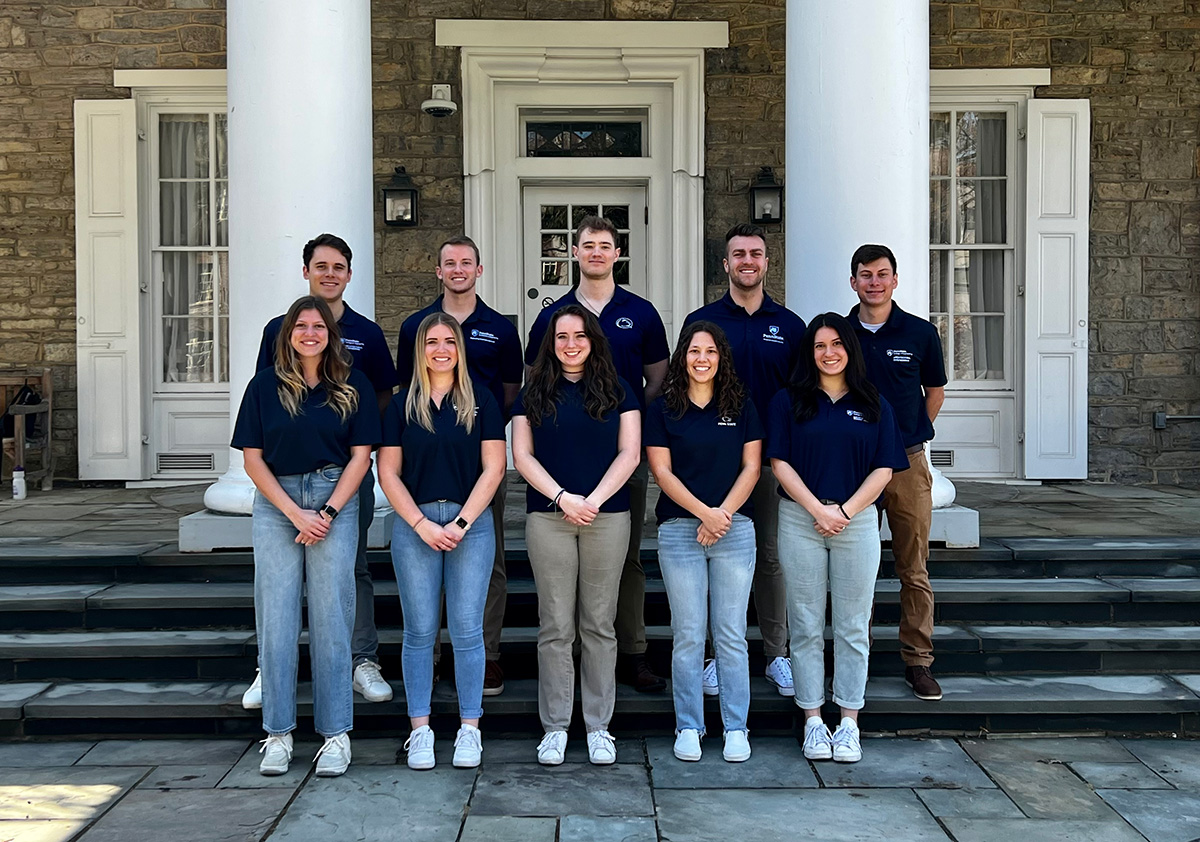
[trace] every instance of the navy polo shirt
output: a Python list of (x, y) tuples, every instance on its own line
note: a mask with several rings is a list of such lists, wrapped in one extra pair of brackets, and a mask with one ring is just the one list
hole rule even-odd
[(905, 448), (931, 440), (935, 433), (926, 409), (923, 387), (943, 387), (947, 382), (940, 338), (935, 327), (926, 320), (903, 311), (893, 302), (890, 315), (884, 324), (874, 333), (863, 327), (859, 317), (859, 305), (853, 307), (848, 316), (863, 349), (867, 375), (882, 395), (894, 408)]
[[(491, 392), (500, 408), (504, 406), (503, 383), (520, 385), (524, 376), (520, 340), (516, 327), (508, 319), (485, 304), (482, 299), (477, 298), (475, 311), (461, 324), (466, 346), (465, 359), (471, 378)], [(418, 328), (424, 318), (434, 313), (443, 312), (443, 294), (431, 305), (411, 315), (403, 322), (399, 335), (396, 358), (396, 367), (400, 383), (410, 383), (413, 373), (413, 353)]]
[[(609, 342), (617, 374), (629, 384), (639, 409), (645, 409), (644, 386), (644, 367), (666, 360), (670, 353), (662, 320), (652, 303), (618, 285), (613, 296), (598, 318), (603, 331)], [(568, 304), (581, 304), (576, 295), (577, 287), (573, 287), (569, 292), (541, 310), (530, 331), (525, 354), (525, 364), (533, 365), (553, 312)]]
[[(678, 418), (666, 407), (664, 398), (660, 396), (649, 405), (644, 425), (643, 446), (648, 447), (667, 447), (670, 451), (672, 472), (694, 496), (709, 507), (720, 506), (734, 484), (742, 468), (742, 452), (745, 443), (764, 439), (765, 434), (753, 402), (748, 400), (737, 418), (719, 414), (715, 397), (703, 409), (690, 402), (682, 417)], [(659, 497), (655, 511), (658, 524), (670, 518), (696, 518), (691, 512), (662, 492)], [(753, 518), (753, 508), (749, 498), (737, 512)]]
[(450, 400), (444, 399), (440, 408), (430, 403), (434, 430), (428, 431), (414, 420), (406, 419), (405, 405), (410, 390), (406, 387), (395, 395), (384, 413), (382, 447), (402, 447), (401, 480), (418, 505), (444, 499), (464, 505), (482, 472), (481, 441), (505, 440), (504, 425), (498, 404), (488, 390), (477, 384), (474, 392), (477, 403), (474, 423), (470, 434), (458, 423), (456, 411)]
[(788, 383), (801, 351), (806, 325), (801, 318), (765, 294), (762, 306), (752, 314), (736, 303), (728, 292), (722, 298), (689, 314), (683, 326), (702, 320), (714, 322), (723, 330), (731, 345), (736, 373), (747, 389), (761, 418), (765, 417), (771, 400), (778, 391)]
[[(567, 492), (586, 496), (594, 490), (617, 456), (619, 439), (620, 414), (640, 409), (627, 382), (620, 378), (623, 397), (618, 407), (597, 421), (586, 412), (579, 384), (560, 377), (558, 383), (559, 394), (556, 417), (544, 417), (539, 425), (531, 425), (534, 456), (546, 470)], [(599, 509), (603, 512), (621, 512), (630, 510), (628, 485), (623, 484)], [(544, 512), (553, 509), (553, 502), (529, 484), (526, 497), (527, 512)], [(527, 415), (524, 405), (525, 390), (521, 391), (513, 407), (513, 416)]]
[[(364, 373), (369, 380), (375, 392), (391, 392), (398, 382), (390, 351), (381, 328), (374, 322), (352, 310), (348, 304), (344, 304), (344, 312), (337, 324), (341, 331), (343, 344), (351, 353), (353, 368)], [(264, 328), (256, 368), (257, 372), (273, 367), (275, 344), (285, 316), (274, 317)]]
[[(834, 404), (824, 392), (818, 393), (818, 410), (815, 417), (803, 423), (795, 422), (791, 396), (787, 389), (781, 389), (771, 401), (767, 423), (768, 434), (766, 448), (768, 458), (783, 460), (791, 466), (814, 496), (843, 503), (855, 493), (869, 474), (877, 468), (888, 467), (897, 472), (909, 467), (892, 408), (885, 399), (881, 400), (879, 421), (872, 423), (865, 421), (863, 405), (847, 393)], [(785, 499), (792, 499), (780, 485), (777, 492)]]
[(372, 385), (365, 375), (355, 369), (350, 371), (349, 384), (359, 392), (358, 408), (344, 423), (331, 407), (325, 405), (328, 398), (324, 385), (309, 389), (301, 404), (301, 411), (293, 418), (283, 406), (278, 397), (278, 381), (273, 368), (257, 372), (248, 385), (237, 416), (231, 446), (236, 449), (253, 448), (262, 449), (265, 463), (277, 477), (308, 473), (329, 465), (346, 466), (351, 458), (350, 448), (359, 445), (378, 445), (381, 440), (379, 413)]

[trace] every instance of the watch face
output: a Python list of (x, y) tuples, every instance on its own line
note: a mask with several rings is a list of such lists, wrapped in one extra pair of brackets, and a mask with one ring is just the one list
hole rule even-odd
[(464, 518), (460, 517), (456, 519), (456, 523), (461, 529), (466, 529), (468, 525)]

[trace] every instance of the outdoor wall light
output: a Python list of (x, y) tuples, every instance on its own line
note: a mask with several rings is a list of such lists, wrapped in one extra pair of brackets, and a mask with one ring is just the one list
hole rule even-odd
[(783, 219), (783, 185), (776, 179), (772, 167), (763, 166), (749, 190), (751, 218), (753, 223), (761, 225), (781, 223)]
[(394, 173), (389, 184), (382, 189), (384, 208), (384, 222), (391, 226), (412, 227), (418, 225), (418, 207), (419, 191), (406, 171), (405, 167), (395, 167)]

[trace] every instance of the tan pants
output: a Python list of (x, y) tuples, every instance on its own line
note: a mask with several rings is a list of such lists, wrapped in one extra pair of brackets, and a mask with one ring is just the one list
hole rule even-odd
[(630, 534), (622, 571), (615, 624), (619, 652), (623, 655), (634, 655), (645, 654), (647, 647), (645, 632), (645, 576), (640, 554), (640, 545), (644, 527), (649, 476), (648, 462), (643, 458), (627, 483), (630, 495)]
[(583, 717), (587, 731), (606, 730), (613, 712), (616, 692), (615, 673), (617, 646), (614, 624), (620, 578), (629, 537), (629, 512), (599, 514), (591, 526), (579, 527), (566, 523), (558, 513), (528, 513), (525, 536), (538, 596), (539, 613), (538, 652), (538, 703), (541, 722), (546, 731), (568, 730), (573, 709), (575, 672), (572, 648), (578, 635), (581, 647), (580, 683)]
[(932, 480), (923, 450), (908, 455), (910, 469), (895, 474), (883, 492), (882, 509), (886, 512), (891, 534), (896, 573), (901, 583), (900, 598), (901, 614), (899, 634), (902, 659), (907, 666), (930, 666), (933, 661), (934, 596), (930, 583), (927, 568), (932, 507), (931, 493)]
[(780, 498), (777, 492), (777, 484), (770, 465), (764, 465), (751, 497), (754, 509), (754, 522), (756, 538), (756, 565), (753, 583), (753, 593), (759, 628), (762, 636), (764, 653), (768, 660), (788, 656), (787, 594), (783, 572), (780, 565), (777, 545), (778, 517)]

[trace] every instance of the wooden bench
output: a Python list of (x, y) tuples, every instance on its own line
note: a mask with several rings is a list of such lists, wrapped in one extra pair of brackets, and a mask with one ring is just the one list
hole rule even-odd
[[(26, 469), (26, 480), (29, 485), (40, 478), (42, 491), (53, 490), (54, 464), (52, 413), (52, 376), (50, 370), (0, 370), (0, 411), (13, 417), (13, 435), (2, 439), (3, 454), (12, 461), (7, 475), (0, 474), (0, 480), (5, 476), (11, 482), (11, 469), (19, 464)], [(40, 395), (41, 402), (31, 405), (13, 405), (12, 402), (23, 386), (28, 386)], [(35, 438), (28, 438), (26, 432), (27, 418), (42, 416)], [(36, 470), (30, 470), (27, 458), (31, 451), (40, 454), (40, 467)]]

